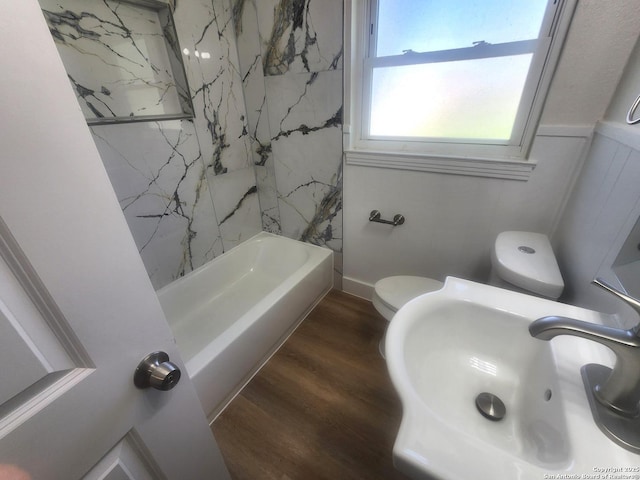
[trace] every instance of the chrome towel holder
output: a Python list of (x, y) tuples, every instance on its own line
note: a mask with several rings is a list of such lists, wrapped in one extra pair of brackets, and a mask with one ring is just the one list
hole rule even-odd
[(404, 224), (405, 218), (403, 215), (399, 214), (394, 215), (393, 220), (386, 220), (381, 218), (381, 213), (377, 210), (371, 210), (369, 217), (369, 221), (378, 223), (389, 224), (393, 226), (396, 226)]
[(632, 125), (636, 124), (640, 122), (640, 117), (633, 119), (636, 110), (640, 104), (640, 95), (639, 95), (634, 102), (630, 108), (628, 112), (626, 120), (627, 124)]

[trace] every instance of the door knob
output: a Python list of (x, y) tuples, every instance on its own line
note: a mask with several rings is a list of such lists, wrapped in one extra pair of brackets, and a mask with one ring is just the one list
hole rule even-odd
[(135, 371), (134, 376), (134, 383), (136, 387), (143, 389), (151, 387), (159, 390), (166, 391), (172, 389), (178, 382), (181, 376), (181, 371), (175, 364), (169, 361), (169, 357), (167, 353), (161, 351), (157, 351), (148, 355), (140, 362)]

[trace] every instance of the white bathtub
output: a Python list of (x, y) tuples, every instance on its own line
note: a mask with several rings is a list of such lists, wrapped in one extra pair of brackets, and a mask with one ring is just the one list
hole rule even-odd
[(330, 250), (268, 233), (262, 232), (157, 292), (162, 307), (175, 336), (189, 375), (194, 382), (197, 392), (210, 421), (214, 419), (281, 345), (311, 310), (333, 286), (333, 254)]

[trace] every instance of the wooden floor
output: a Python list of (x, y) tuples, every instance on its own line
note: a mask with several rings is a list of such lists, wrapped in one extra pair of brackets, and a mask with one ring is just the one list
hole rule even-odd
[(394, 469), (391, 458), (392, 446), (400, 422), (401, 407), (388, 377), (385, 363), (378, 351), (378, 343), (386, 324), (369, 302), (338, 291), (332, 291), (312, 312), (276, 354), (214, 423), (212, 428), (233, 480), (364, 480), (407, 480), (405, 476)]

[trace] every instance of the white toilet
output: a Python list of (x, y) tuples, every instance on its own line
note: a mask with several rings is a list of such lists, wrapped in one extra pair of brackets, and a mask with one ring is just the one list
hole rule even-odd
[[(488, 284), (554, 300), (558, 299), (564, 288), (564, 283), (548, 237), (544, 234), (516, 231), (501, 232), (497, 237), (491, 255), (492, 266)], [(416, 276), (391, 276), (379, 280), (374, 286), (372, 301), (375, 308), (389, 322), (398, 310), (410, 300), (420, 295), (440, 289), (444, 284), (434, 279)], [(381, 353), (384, 357), (384, 335), (379, 346)]]
[(491, 255), (492, 267), (488, 284), (553, 300), (557, 300), (563, 292), (564, 282), (548, 237), (544, 234), (515, 231), (501, 232), (497, 237)]

